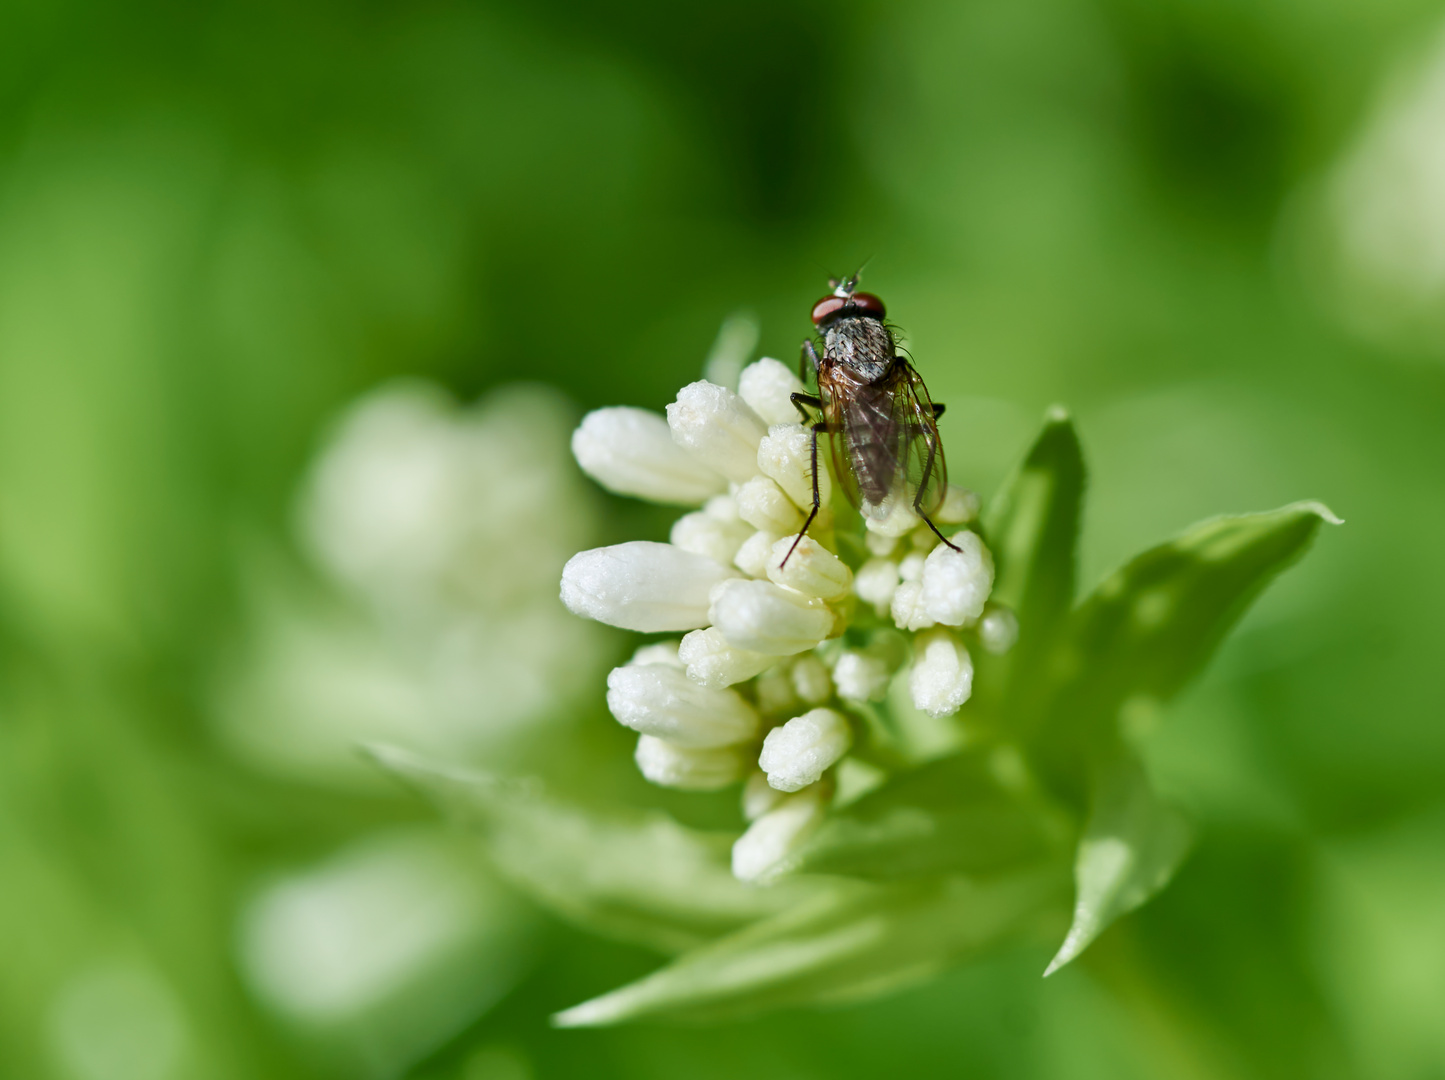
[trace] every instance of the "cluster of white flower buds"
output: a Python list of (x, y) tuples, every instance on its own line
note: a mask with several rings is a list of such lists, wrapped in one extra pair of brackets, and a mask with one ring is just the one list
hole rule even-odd
[[(1018, 633), (1011, 611), (987, 603), (993, 580), (992, 557), (976, 532), (958, 528), (945, 546), (906, 504), (867, 524), (868, 559), (855, 571), (836, 554), (829, 473), (820, 465), (817, 480), (824, 508), (794, 548), (813, 496), (811, 432), (801, 423), (789, 396), (804, 386), (781, 362), (766, 357), (743, 370), (738, 392), (703, 380), (684, 387), (664, 416), (634, 407), (605, 408), (589, 413), (573, 436), (572, 449), (583, 470), (612, 492), (661, 503), (702, 507), (677, 519), (668, 543), (637, 541), (581, 552), (564, 567), (561, 596), (573, 613), (642, 633), (687, 632), (681, 639), (646, 646), (608, 678), (608, 705), (616, 719), (639, 733), (636, 761), (649, 781), (676, 788), (711, 791), (744, 779), (743, 811), (751, 825), (733, 849), (733, 872), (743, 880), (765, 880), (785, 870), (790, 856), (822, 820), (833, 794), (833, 771), (854, 744), (850, 707), (883, 700), (909, 653), (885, 641), (854, 648), (839, 642), (863, 604), (914, 637), (908, 683), (914, 706), (934, 717), (951, 716), (969, 699), (974, 666), (958, 630), (969, 626), (989, 651), (1005, 651)], [(951, 486), (934, 519), (940, 526), (966, 526), (978, 517), (974, 493)]]

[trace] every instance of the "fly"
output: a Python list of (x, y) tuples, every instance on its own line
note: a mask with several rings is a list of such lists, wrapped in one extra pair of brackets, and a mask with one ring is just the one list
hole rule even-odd
[(820, 358), (812, 340), (803, 341), (799, 373), (806, 386), (809, 371), (814, 375), (819, 394), (793, 393), (790, 398), (812, 431), (811, 459), (814, 501), (806, 522), (782, 562), (784, 566), (819, 512), (818, 438), (827, 435), (835, 474), (851, 504), (867, 518), (886, 521), (902, 505), (909, 507), (948, 547), (959, 550), (940, 533), (930, 516), (942, 503), (946, 488), (946, 466), (937, 423), (946, 406), (933, 403), (921, 378), (907, 358), (898, 354), (892, 330), (885, 324), (885, 304), (874, 294), (856, 291), (858, 273), (845, 280), (830, 280), (833, 291), (813, 305), (812, 320), (822, 336), (823, 353)]

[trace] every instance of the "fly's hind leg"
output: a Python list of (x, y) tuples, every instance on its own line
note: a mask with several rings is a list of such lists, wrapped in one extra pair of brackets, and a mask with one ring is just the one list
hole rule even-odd
[[(827, 423), (822, 421), (811, 424), (811, 449), (812, 507), (800, 531), (780, 564), (780, 569), (784, 566), (804, 536), (819, 512), (821, 504), (818, 470), (818, 436), (827, 432)], [(812, 419), (806, 408), (821, 408), (821, 400), (815, 396), (794, 392), (791, 396), (792, 402), (806, 421)], [(805, 343), (805, 349), (809, 348), (812, 343)]]
[[(928, 454), (923, 472), (913, 504), (913, 509), (932, 531), (946, 546), (955, 551), (961, 550), (943, 535), (926, 511), (922, 509), (921, 501), (928, 487), (936, 455), (936, 445), (933, 439), (928, 439)], [(935, 417), (942, 412), (943, 406), (934, 405)]]

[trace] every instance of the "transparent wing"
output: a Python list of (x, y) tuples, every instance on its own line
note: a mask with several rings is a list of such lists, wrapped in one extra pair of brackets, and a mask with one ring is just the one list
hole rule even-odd
[(866, 516), (884, 520), (901, 508), (918, 508), (929, 514), (941, 503), (946, 483), (946, 471), (932, 405), (922, 380), (907, 361), (898, 357), (881, 380), (870, 383), (845, 364), (825, 364), (818, 373), (835, 474), (850, 502)]

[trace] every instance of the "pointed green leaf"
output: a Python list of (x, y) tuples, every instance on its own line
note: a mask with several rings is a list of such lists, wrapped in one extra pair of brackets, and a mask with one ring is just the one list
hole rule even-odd
[(1086, 473), (1078, 437), (1067, 412), (1057, 406), (1049, 411), (1044, 427), (1026, 456), (993, 499), (983, 522), (996, 565), (996, 579), (992, 598), (1013, 608), (1021, 623), (1021, 643), (1025, 629), (1049, 626), (1072, 604), (1076, 564), (1075, 553)]
[(995, 715), (1024, 728), (1041, 707), (1044, 688), (1033, 675), (1052, 649), (1074, 599), (1076, 550), (1085, 481), (1085, 467), (1077, 434), (1066, 411), (1055, 406), (1029, 452), (992, 500), (984, 519), (985, 531), (997, 569), (991, 600), (1012, 607), (1019, 621), (1019, 639), (1011, 651), (1000, 658), (983, 653), (975, 658), (977, 673), (972, 712)]
[(386, 768), (411, 783), (454, 820), (478, 832), (489, 856), (510, 882), (565, 919), (601, 934), (668, 952), (683, 951), (777, 911), (815, 891), (803, 881), (768, 889), (749, 888), (732, 877), (729, 861), (732, 836), (689, 830), (661, 813), (595, 812), (547, 796), (540, 784), (436, 766), (392, 747), (372, 747), (369, 752)]
[(1076, 900), (1072, 924), (1061, 947), (1044, 973), (1045, 978), (1078, 956), (1112, 921), (1143, 904), (1170, 880), (1188, 850), (1191, 832), (1181, 815), (1155, 796), (1141, 767), (1133, 759), (1121, 756), (1102, 768), (1097, 775), (1089, 824), (1078, 850), (1075, 867)]
[(797, 869), (802, 872), (833, 873), (878, 880), (888, 880), (951, 873), (991, 872), (1043, 858), (1063, 840), (1062, 832), (1031, 793), (1000, 781), (1005, 771), (995, 756), (970, 750), (898, 775), (849, 806), (833, 812), (800, 852)]
[(698, 1019), (725, 1019), (781, 1007), (849, 1002), (875, 996), (931, 976), (998, 943), (1024, 927), (1061, 895), (1060, 874), (1044, 869), (979, 883), (958, 877), (928, 879), (890, 886), (859, 885), (825, 894), (690, 953), (645, 978), (563, 1012), (554, 1019), (559, 1026), (601, 1026), (652, 1016)]
[(1105, 580), (1072, 616), (1067, 636), (1052, 663), (1054, 690), (1051, 726), (1096, 736), (1099, 726), (1114, 723), (1125, 705), (1147, 706), (1169, 699), (1204, 666), (1223, 637), (1267, 584), (1306, 551), (1321, 522), (1340, 523), (1324, 505), (1312, 502), (1295, 504), (1270, 512), (1212, 519), (1193, 526), (1172, 541), (1141, 554)]

